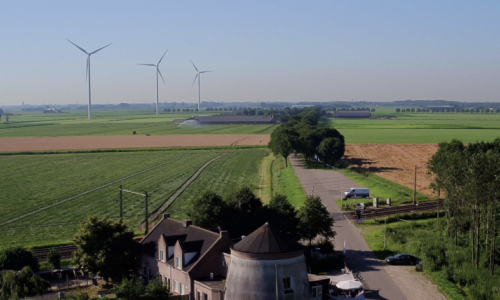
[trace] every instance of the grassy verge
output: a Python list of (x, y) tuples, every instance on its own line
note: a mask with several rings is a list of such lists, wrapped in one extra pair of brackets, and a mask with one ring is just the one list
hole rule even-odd
[(283, 157), (277, 157), (272, 165), (272, 184), (273, 194), (279, 193), (287, 196), (289, 201), (293, 206), (297, 208), (303, 205), (306, 198), (306, 194), (299, 180), (296, 175), (294, 170), (289, 160), (288, 163), (288, 167), (285, 167), (285, 163)]
[[(370, 189), (370, 197), (379, 197), (379, 206), (383, 206), (386, 202), (386, 198), (391, 198), (392, 205), (396, 205), (413, 202), (413, 190), (373, 174), (374, 173), (359, 173), (349, 168), (338, 170), (358, 185)], [(416, 196), (417, 202), (423, 202), (435, 200), (417, 192)], [(372, 206), (372, 199), (358, 199), (358, 202), (366, 202), (368, 206)], [(338, 206), (340, 207), (345, 205), (346, 201), (336, 200)], [(346, 204), (353, 206), (354, 202), (354, 199), (348, 199)]]
[(257, 187), (257, 194), (261, 199), (264, 204), (268, 204), (271, 198), (273, 190), (271, 176), (272, 175), (271, 168), (275, 159), (274, 154), (270, 153), (265, 156), (262, 160), (259, 171), (259, 177), (260, 175), (259, 183)]
[(382, 260), (389, 256), (399, 253), (409, 253), (420, 257), (424, 262), (424, 275), (437, 285), (440, 292), (444, 294), (448, 299), (457, 300), (467, 299), (462, 289), (454, 283), (446, 279), (446, 274), (443, 274), (444, 270), (436, 270), (431, 267), (433, 261), (431, 251), (437, 246), (432, 244), (441, 244), (441, 238), (437, 238), (440, 234), (436, 227), (436, 218), (429, 218), (420, 220), (407, 222), (398, 221), (387, 223), (387, 233), (386, 246), (384, 249), (384, 225), (379, 222), (367, 222), (366, 224), (357, 226), (368, 245), (376, 257)]

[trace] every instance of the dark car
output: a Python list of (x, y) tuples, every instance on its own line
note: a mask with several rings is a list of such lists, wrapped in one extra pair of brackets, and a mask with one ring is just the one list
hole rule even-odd
[(386, 258), (386, 262), (387, 264), (398, 265), (416, 265), (419, 261), (419, 259), (413, 255), (402, 253), (403, 254), (398, 254), (394, 256), (388, 257)]

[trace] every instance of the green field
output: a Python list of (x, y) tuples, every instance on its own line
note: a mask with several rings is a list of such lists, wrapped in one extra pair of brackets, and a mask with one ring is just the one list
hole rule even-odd
[[(5, 124), (5, 116), (0, 123), (0, 137), (36, 137), (59, 136), (117, 136), (132, 135), (133, 131), (138, 135), (174, 135), (197, 134), (270, 134), (274, 129), (275, 125), (210, 125), (197, 128), (181, 128), (176, 124), (171, 123), (175, 119), (185, 119), (201, 113), (164, 113), (157, 115), (149, 111), (129, 110), (94, 110), (92, 119), (88, 120), (86, 115), (80, 111), (71, 111), (60, 114), (48, 114), (29, 112), (10, 112), (15, 115), (9, 117), (9, 123)], [(201, 114), (217, 114), (215, 111)]]
[[(256, 187), (258, 180), (258, 168), (261, 160), (267, 152), (262, 149), (237, 150), (222, 149), (218, 150), (171, 151), (106, 153), (50, 154), (1, 156), (0, 189), (2, 196), (2, 202), (0, 208), (0, 248), (15, 245), (31, 246), (69, 242), (74, 234), (78, 222), (88, 215), (96, 215), (102, 217), (119, 218), (119, 184), (127, 189), (139, 192), (147, 191), (149, 195), (149, 211), (152, 212), (161, 205), (203, 165), (214, 158), (226, 153), (210, 164), (182, 194), (168, 211), (176, 218), (185, 218), (185, 207), (205, 190), (211, 189), (223, 195), (227, 195), (239, 187), (246, 186)], [(144, 219), (143, 200), (140, 196), (123, 194), (124, 220), (135, 230)]]
[(491, 141), (500, 136), (500, 114), (494, 113), (485, 114), (477, 113), (396, 113), (394, 108), (376, 108), (377, 112), (373, 113), (375, 115), (392, 115), (398, 117), (393, 119), (322, 119), (320, 125), (328, 127), (333, 127), (339, 130), (345, 137), (347, 143), (436, 143), (448, 141), (454, 138), (459, 139), (465, 142), (486, 141)]

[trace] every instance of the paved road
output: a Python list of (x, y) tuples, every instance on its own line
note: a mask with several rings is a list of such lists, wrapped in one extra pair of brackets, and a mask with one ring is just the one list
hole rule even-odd
[(366, 291), (366, 299), (372, 299), (406, 300), (407, 299), (384, 269), (385, 265), (384, 263), (376, 259), (358, 230), (348, 221), (343, 217), (341, 212), (334, 200), (341, 198), (341, 190), (347, 190), (348, 188), (357, 187), (352, 181), (339, 172), (331, 170), (309, 170), (305, 168), (298, 158), (292, 155), (290, 159), (296, 173), (308, 195), (312, 194), (314, 185), (314, 195), (320, 196), (324, 204), (332, 214), (335, 220), (334, 228), (337, 234), (335, 240), (335, 249), (341, 250), (345, 240), (347, 249), (346, 262), (347, 266), (356, 273), (360, 273), (363, 278), (363, 284)]

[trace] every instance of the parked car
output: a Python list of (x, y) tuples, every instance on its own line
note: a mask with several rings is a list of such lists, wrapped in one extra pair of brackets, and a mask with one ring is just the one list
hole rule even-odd
[(415, 265), (419, 262), (418, 258), (412, 255), (404, 253), (400, 254), (398, 254), (394, 256), (388, 257), (386, 258), (386, 262), (387, 264), (398, 265)]
[(345, 192), (344, 193), (344, 200), (348, 198), (354, 198), (356, 195), (356, 198), (368, 198), (370, 197), (368, 188), (352, 188)]

